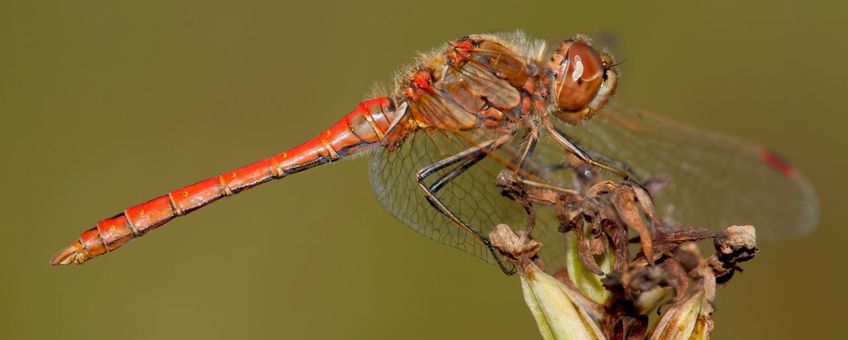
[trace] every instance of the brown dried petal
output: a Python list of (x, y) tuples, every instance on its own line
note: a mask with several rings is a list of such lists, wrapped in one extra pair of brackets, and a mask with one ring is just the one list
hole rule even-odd
[(652, 221), (656, 220), (654, 207), (653, 202), (648, 192), (644, 189), (638, 186), (628, 185), (633, 191), (641, 207), (646, 214)]
[(676, 293), (672, 301), (676, 302), (685, 297), (689, 287), (689, 277), (687, 272), (681, 264), (673, 258), (669, 258), (659, 264), (660, 268), (664, 270), (666, 274), (663, 280), (670, 286), (674, 288)]
[(613, 192), (612, 200), (617, 212), (628, 228), (634, 229), (639, 234), (643, 252), (649, 263), (653, 264), (654, 260), (654, 256), (652, 244), (652, 236), (650, 231), (645, 224), (639, 211), (635, 203), (635, 195), (631, 187), (624, 186), (618, 186)]
[[(595, 266), (596, 269), (602, 273), (603, 271), (595, 262), (591, 255), (586, 255), (592, 259), (588, 260), (581, 252), (581, 248), (587, 249), (578, 245), (580, 241), (575, 232), (566, 234), (567, 250), (565, 254), (566, 264), (566, 268), (569, 277), (576, 287), (593, 300), (599, 303), (605, 303), (608, 299), (610, 295), (605, 289), (601, 280), (601, 276), (593, 272), (585, 263), (588, 262)], [(611, 266), (608, 259), (605, 264), (607, 267)]]
[(585, 235), (584, 226), (580, 225), (579, 227), (573, 230), (576, 236), (576, 243), (578, 250), (579, 256), (584, 267), (590, 272), (595, 275), (600, 276), (604, 275), (604, 273), (595, 261), (594, 257), (590, 249), (589, 242), (585, 239)]
[(622, 228), (608, 220), (604, 220), (600, 222), (603, 230), (609, 237), (615, 252), (613, 270), (620, 272), (624, 270), (628, 264), (629, 259), (627, 233), (626, 229)]

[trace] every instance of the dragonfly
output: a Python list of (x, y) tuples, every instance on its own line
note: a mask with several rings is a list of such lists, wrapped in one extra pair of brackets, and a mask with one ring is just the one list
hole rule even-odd
[[(666, 185), (653, 194), (658, 215), (670, 223), (718, 229), (735, 223), (756, 225), (759, 239), (772, 240), (795, 237), (813, 231), (818, 218), (818, 204), (814, 190), (800, 171), (765, 147), (677, 122), (611, 101), (618, 85), (619, 73), (611, 53), (595, 48), (587, 37), (577, 35), (552, 46), (518, 32), (510, 34), (477, 34), (460, 37), (420, 57), (415, 64), (396, 76), (394, 89), (360, 102), (352, 111), (312, 139), (273, 156), (172, 191), (98, 222), (52, 258), (51, 265), (79, 264), (115, 250), (130, 241), (221, 198), (328, 163), (359, 155), (370, 156), (370, 183), (381, 206), (408, 227), (428, 237), (480, 257), (509, 273), (511, 268), (494, 249), (486, 236), (497, 224), (522, 225), (527, 218), (522, 207), (503, 195), (495, 183), (495, 175), (506, 169), (529, 183), (572, 187), (584, 168), (566, 165), (575, 159), (608, 176), (641, 184), (662, 178)], [(564, 242), (556, 227), (536, 227), (532, 236), (545, 242)], [(554, 258), (561, 255), (554, 251), (545, 255)]]

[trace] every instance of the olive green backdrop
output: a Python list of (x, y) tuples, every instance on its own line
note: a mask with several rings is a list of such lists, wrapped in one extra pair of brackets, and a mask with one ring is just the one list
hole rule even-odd
[(813, 181), (821, 198), (822, 220), (813, 236), (762, 246), (762, 254), (718, 294), (715, 338), (796, 338), (806, 335), (844, 335), (846, 208), (846, 104), (848, 7), (821, 2), (804, 4), (670, 1), (659, 4), (582, 1), (488, 1), (476, 4), (459, 1), (426, 0), (402, 4), (391, 1), (364, 2), (156, 1), (130, 2), (98, 1), (7, 1), (0, 3), (0, 99), (3, 195), (0, 204), (0, 339), (239, 339), (289, 338), (294, 339), (531, 339), (539, 337), (519, 290), (519, 282), (475, 258), (417, 235), (386, 214), (371, 195), (365, 159), (337, 163), (257, 188), (176, 221), (117, 252), (79, 267), (50, 268), (47, 259), (99, 219), (172, 189), (270, 155), (306, 140), (351, 110), (377, 82), (386, 83), (418, 54), (467, 33), (521, 29), (554, 42), (578, 32), (602, 35), (624, 61), (620, 97), (631, 105), (773, 146), (799, 166)]

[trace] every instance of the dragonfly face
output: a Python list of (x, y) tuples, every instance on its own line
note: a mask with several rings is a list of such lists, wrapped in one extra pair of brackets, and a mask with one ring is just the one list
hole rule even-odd
[(554, 107), (553, 113), (559, 118), (571, 123), (576, 124), (588, 119), (605, 104), (614, 93), (618, 78), (617, 73), (610, 68), (614, 61), (611, 56), (605, 53), (600, 53), (592, 47), (583, 39), (577, 38), (563, 41), (552, 56), (547, 80), (549, 88), (549, 94)]

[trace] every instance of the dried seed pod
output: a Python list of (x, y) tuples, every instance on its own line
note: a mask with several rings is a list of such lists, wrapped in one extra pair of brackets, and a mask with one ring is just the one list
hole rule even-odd
[[(534, 317), (544, 339), (606, 339), (598, 324), (591, 316), (589, 311), (575, 299), (575, 294), (580, 294), (543, 271), (530, 262), (526, 267), (519, 271), (524, 298)], [(599, 314), (596, 310), (595, 314)]]
[(651, 335), (650, 339), (654, 340), (685, 339), (708, 339), (714, 324), (711, 317), (713, 311), (712, 302), (715, 296), (715, 278), (710, 269), (704, 266), (700, 271), (701, 278), (698, 285), (680, 301), (672, 305), (661, 317)]
[[(712, 314), (716, 283), (726, 283), (739, 268), (736, 264), (749, 260), (758, 253), (754, 228), (749, 226), (732, 226), (721, 232), (698, 228), (681, 229), (673, 225), (664, 225), (655, 214), (649, 191), (629, 183), (616, 183), (609, 181), (578, 182), (578, 191), (500, 175), (498, 185), (505, 189), (505, 195), (525, 207), (529, 219), (535, 219), (535, 211), (526, 208), (532, 204), (553, 206), (561, 232), (565, 233), (565, 251), (557, 250), (566, 264), (553, 278), (541, 269), (537, 254), (545, 252), (542, 245), (532, 240), (531, 230), (525, 229), (517, 233), (506, 226), (498, 226), (489, 236), (492, 244), (510, 259), (519, 269), (525, 299), (545, 339), (593, 338), (626, 339), (708, 339), (713, 327)], [(713, 238), (716, 252), (708, 258), (704, 257), (695, 242)], [(653, 330), (648, 330), (650, 312), (661, 310), (664, 304), (671, 304), (660, 316)], [(639, 235), (641, 254), (628, 241), (628, 229)]]
[(759, 251), (756, 241), (756, 233), (754, 227), (745, 225), (747, 226), (731, 226), (725, 229), (725, 231), (717, 237), (714, 242), (719, 260), (726, 263), (737, 263), (749, 260), (755, 256)]

